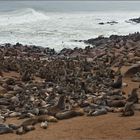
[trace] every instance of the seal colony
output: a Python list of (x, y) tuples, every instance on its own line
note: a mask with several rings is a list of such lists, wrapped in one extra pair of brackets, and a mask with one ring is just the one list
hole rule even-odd
[[(39, 123), (42, 129), (47, 129), (50, 123), (65, 119), (69, 119), (73, 117), (86, 115), (87, 117), (103, 115), (111, 112), (118, 113), (118, 117), (122, 117), (133, 116), (138, 109), (134, 106), (139, 106), (139, 86), (128, 93), (123, 92), (123, 88), (129, 86), (123, 82), (123, 77), (135, 78), (139, 77), (139, 70), (140, 56), (138, 52), (140, 52), (140, 33), (135, 33), (124, 36), (113, 35), (107, 38), (101, 36), (95, 39), (83, 40), (88, 46), (83, 49), (79, 48), (71, 49), (64, 49), (56, 53), (54, 49), (44, 48), (36, 46), (31, 46), (23, 45), (18, 43), (14, 45), (10, 44), (5, 44), (0, 46), (0, 120), (1, 121), (0, 128), (0, 134), (11, 133), (20, 134), (24, 134), (35, 129), (35, 125)], [(5, 120), (11, 117), (15, 117), (21, 120), (21, 124), (18, 125), (5, 123)], [(123, 66), (132, 66), (132, 68), (124, 73), (121, 70)], [(10, 72), (14, 72), (17, 74), (13, 77), (8, 77), (4, 74)], [(133, 69), (133, 66), (138, 67)]]

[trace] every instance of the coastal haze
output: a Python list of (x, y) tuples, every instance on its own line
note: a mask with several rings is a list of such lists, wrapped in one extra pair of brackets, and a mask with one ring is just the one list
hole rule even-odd
[[(84, 47), (85, 45), (84, 43), (76, 42), (72, 40), (82, 40), (96, 37), (100, 35), (107, 36), (114, 34), (123, 35), (140, 31), (140, 24), (136, 24), (125, 22), (132, 18), (136, 18), (140, 16), (140, 2), (136, 1), (135, 2), (125, 1), (93, 1), (40, 1), (0, 1), (0, 44), (7, 43), (14, 43), (19, 42), (23, 44), (34, 45), (53, 48), (58, 51), (64, 48)], [(115, 24), (108, 24), (100, 25), (99, 23), (111, 22), (112, 21), (119, 22)]]

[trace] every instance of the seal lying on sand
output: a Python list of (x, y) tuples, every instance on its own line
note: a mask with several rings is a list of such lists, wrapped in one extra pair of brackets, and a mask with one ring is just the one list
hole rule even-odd
[(87, 116), (98, 116), (102, 115), (107, 114), (107, 110), (104, 108), (100, 108), (102, 109), (97, 109), (92, 111), (87, 114)]
[(83, 109), (78, 109), (74, 110), (71, 110), (63, 112), (57, 113), (55, 116), (56, 118), (61, 120), (64, 119), (68, 119), (73, 117), (80, 116), (84, 115), (84, 113)]
[(19, 127), (16, 131), (16, 134), (21, 135), (33, 130), (35, 130), (35, 127), (33, 125), (29, 125), (27, 126), (23, 126)]
[(34, 125), (38, 123), (46, 121), (51, 122), (57, 122), (57, 119), (55, 117), (47, 115), (42, 115), (40, 116), (36, 116), (32, 118), (26, 120), (22, 122), (20, 126), (23, 126)]

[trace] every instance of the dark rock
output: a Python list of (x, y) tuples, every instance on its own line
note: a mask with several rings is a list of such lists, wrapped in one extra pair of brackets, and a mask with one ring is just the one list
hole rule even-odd
[(101, 22), (97, 24), (102, 25), (109, 24), (112, 25), (119, 23), (115, 21), (110, 21), (108, 22)]
[(140, 17), (136, 18), (129, 19), (129, 22), (140, 23)]

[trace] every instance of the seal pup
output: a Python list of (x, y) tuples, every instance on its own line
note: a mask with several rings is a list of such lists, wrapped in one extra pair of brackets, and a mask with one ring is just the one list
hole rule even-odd
[(114, 88), (121, 88), (122, 86), (122, 75), (119, 75), (112, 85), (110, 85)]
[(125, 105), (125, 106), (122, 112), (124, 112), (120, 115), (123, 116), (133, 116), (134, 114), (134, 108), (133, 104), (135, 103), (132, 102), (127, 102)]

